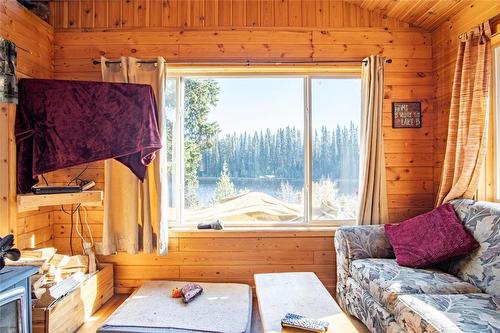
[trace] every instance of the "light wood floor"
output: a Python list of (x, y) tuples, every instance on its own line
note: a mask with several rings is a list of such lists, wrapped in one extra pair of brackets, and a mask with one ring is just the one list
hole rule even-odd
[[(105, 304), (92, 316), (90, 320), (80, 327), (80, 329), (75, 333), (95, 333), (96, 331), (114, 311), (117, 307), (125, 301), (129, 295), (127, 294), (119, 294), (114, 296)], [(253, 300), (252, 333), (263, 333), (260, 320), (260, 316), (258, 310), (258, 305), (255, 297)], [(366, 328), (361, 322), (354, 318), (352, 318), (352, 322), (353, 322), (360, 333), (370, 333)]]
[(127, 294), (116, 294), (98, 310), (87, 322), (82, 325), (76, 333), (95, 333), (96, 331), (113, 312), (120, 305), (126, 300), (129, 295)]

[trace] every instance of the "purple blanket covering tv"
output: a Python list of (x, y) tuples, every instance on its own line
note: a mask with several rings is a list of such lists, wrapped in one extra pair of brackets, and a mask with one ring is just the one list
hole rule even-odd
[(148, 85), (134, 84), (37, 79), (20, 79), (19, 84), (19, 102), (17, 110), (15, 130), (17, 146), (17, 184), (19, 193), (29, 192), (32, 186), (37, 183), (39, 175), (59, 169), (96, 161), (114, 158), (129, 168), (140, 180), (144, 180), (147, 165), (154, 160), (156, 151), (162, 147), (158, 128), (156, 103), (152, 87)]

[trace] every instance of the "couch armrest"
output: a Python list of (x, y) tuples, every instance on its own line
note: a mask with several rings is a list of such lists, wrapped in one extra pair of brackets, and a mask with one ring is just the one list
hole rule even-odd
[(346, 257), (351, 260), (370, 258), (394, 258), (394, 254), (391, 246), (385, 234), (383, 225), (375, 225), (371, 226), (348, 226), (339, 228), (335, 233), (335, 243), (337, 254), (337, 256), (341, 255)]
[(337, 272), (337, 296), (339, 304), (346, 310), (346, 301), (344, 298), (347, 284), (347, 280), (350, 274), (350, 268), (352, 260), (368, 258), (394, 258), (394, 254), (391, 245), (386, 237), (383, 225), (376, 225), (372, 226), (348, 226), (339, 228), (335, 233), (335, 241)]

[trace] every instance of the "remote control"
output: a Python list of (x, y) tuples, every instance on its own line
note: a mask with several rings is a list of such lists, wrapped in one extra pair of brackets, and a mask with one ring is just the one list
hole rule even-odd
[(314, 332), (326, 332), (328, 328), (329, 324), (328, 322), (309, 318), (297, 314), (287, 313), (281, 321), (282, 327), (289, 327), (301, 329)]

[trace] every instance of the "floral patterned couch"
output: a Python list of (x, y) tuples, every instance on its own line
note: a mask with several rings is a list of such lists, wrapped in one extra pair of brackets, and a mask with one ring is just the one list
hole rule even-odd
[(438, 267), (430, 269), (414, 269), (400, 266), (396, 263), (392, 249), (385, 235), (383, 226), (356, 226), (339, 228), (335, 236), (335, 244), (337, 255), (337, 296), (340, 306), (347, 312), (357, 317), (373, 332), (438, 332), (449, 333), (460, 332), (489, 333), (500, 332), (500, 204), (462, 199), (451, 201), (459, 218), (480, 244), (479, 248), (469, 255), (443, 264)]

